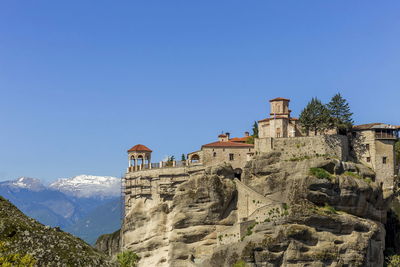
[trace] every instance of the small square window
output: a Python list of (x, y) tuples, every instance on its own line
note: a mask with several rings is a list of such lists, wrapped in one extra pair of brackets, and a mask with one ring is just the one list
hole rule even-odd
[(234, 160), (234, 154), (229, 154), (229, 160), (232, 161)]
[(382, 163), (385, 164), (387, 163), (387, 157), (383, 157), (382, 159)]
[(215, 156), (217, 155), (215, 151), (213, 154), (213, 157), (217, 157)]
[(369, 157), (367, 157), (366, 160), (367, 162), (371, 162), (371, 158)]

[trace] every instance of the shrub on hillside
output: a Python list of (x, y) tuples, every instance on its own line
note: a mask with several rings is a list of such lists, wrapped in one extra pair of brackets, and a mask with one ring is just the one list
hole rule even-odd
[(126, 251), (119, 253), (117, 256), (117, 260), (121, 267), (135, 267), (140, 258), (137, 254), (131, 251)]
[(400, 255), (395, 255), (388, 257), (386, 260), (386, 266), (389, 267), (395, 267), (400, 266)]
[(331, 179), (332, 177), (332, 175), (324, 169), (320, 168), (310, 168), (310, 172), (309, 170), (310, 175), (314, 176), (319, 179)]
[(7, 253), (7, 249), (5, 245), (5, 243), (0, 241), (0, 266), (5, 267), (21, 266), (27, 267), (31, 267), (35, 266), (36, 262), (36, 261), (32, 256), (28, 254), (22, 255), (17, 253), (15, 254), (9, 254)]

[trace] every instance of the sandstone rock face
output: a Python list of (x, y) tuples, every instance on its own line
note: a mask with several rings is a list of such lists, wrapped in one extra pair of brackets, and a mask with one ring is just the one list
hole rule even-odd
[(217, 246), (216, 230), (219, 225), (232, 225), (236, 221), (234, 209), (236, 208), (236, 194), (235, 185), (233, 181), (234, 171), (230, 166), (219, 166), (214, 168), (210, 168), (202, 172), (190, 175), (189, 179), (178, 187), (175, 195), (172, 200), (159, 201), (150, 199), (138, 199), (133, 201), (131, 212), (126, 216), (122, 231), (122, 237), (123, 249), (129, 249), (141, 255), (140, 266), (194, 266), (196, 262), (206, 259), (212, 254), (212, 249)]
[(112, 256), (116, 254), (121, 250), (120, 245), (121, 245), (121, 241), (120, 239), (121, 235), (120, 230), (117, 230), (117, 231), (111, 234), (106, 234), (99, 237), (96, 242), (95, 247), (97, 249), (107, 254), (109, 255), (107, 256)]
[[(121, 229), (121, 250), (128, 249), (142, 256), (138, 266), (231, 266), (239, 261), (250, 266), (382, 266), (385, 243), (385, 233), (384, 224), (390, 198), (384, 199), (381, 187), (374, 182), (374, 173), (366, 167), (353, 163), (345, 163), (338, 160), (320, 157), (299, 159), (295, 161), (282, 160), (278, 152), (257, 156), (246, 164), (240, 181), (236, 179), (232, 168), (228, 165), (216, 166), (203, 171), (190, 174), (187, 181), (180, 184), (172, 198), (166, 199), (152, 197), (135, 199)], [(317, 178), (310, 174), (310, 168), (324, 169), (328, 174), (326, 178)]]
[[(279, 214), (267, 217), (264, 221), (255, 224), (250, 234), (244, 237), (242, 241), (234, 244), (224, 245), (216, 248), (210, 259), (204, 262), (203, 266), (231, 266), (240, 259), (251, 266), (384, 266), (383, 250), (385, 246), (385, 231), (383, 223), (386, 219), (386, 213), (390, 199), (383, 199), (383, 194), (380, 187), (366, 178), (374, 177), (372, 173), (363, 166), (352, 163), (345, 163), (332, 159), (315, 158), (294, 162), (278, 160), (280, 155), (275, 153), (260, 156), (249, 162), (245, 168), (242, 181), (250, 187), (272, 200), (284, 202), (287, 209), (286, 214)], [(331, 176), (326, 179), (319, 179), (310, 175), (310, 168), (321, 168), (330, 172)]]

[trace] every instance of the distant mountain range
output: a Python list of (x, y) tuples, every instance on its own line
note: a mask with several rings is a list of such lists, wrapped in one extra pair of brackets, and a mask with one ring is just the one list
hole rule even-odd
[(93, 245), (97, 237), (105, 233), (109, 233), (119, 229), (121, 216), (120, 187), (120, 179), (113, 177), (82, 175), (76, 177), (59, 179), (48, 186), (44, 185), (39, 179), (24, 177), (19, 178), (15, 180), (0, 182), (0, 195), (9, 200), (23, 212), (27, 215), (37, 220), (43, 224), (48, 225), (53, 227), (58, 226), (65, 231), (69, 232), (81, 238)]
[(84, 198), (97, 197), (103, 198), (116, 197), (120, 195), (121, 189), (121, 183), (120, 179), (114, 177), (104, 176), (100, 176), (81, 175), (71, 178), (62, 178), (50, 184), (49, 188), (62, 192), (68, 195), (80, 198)]

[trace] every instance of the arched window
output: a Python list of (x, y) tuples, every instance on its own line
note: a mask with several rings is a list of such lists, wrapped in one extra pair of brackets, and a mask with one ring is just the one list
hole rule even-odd
[(200, 162), (200, 158), (198, 154), (193, 154), (195, 155), (192, 155), (190, 160), (191, 162), (192, 163), (196, 163)]
[(137, 160), (137, 164), (138, 166), (143, 165), (144, 165), (144, 159), (142, 155), (141, 155), (139, 156), (138, 156)]

